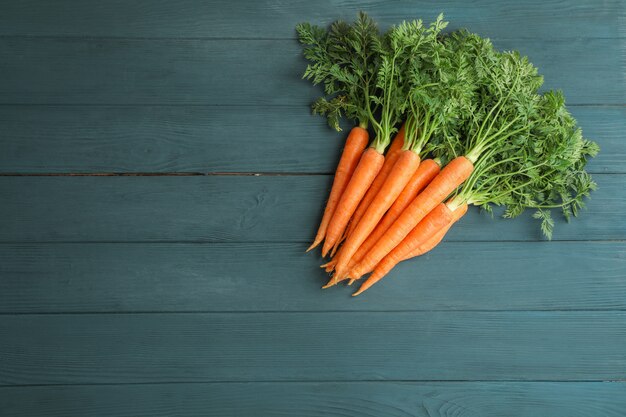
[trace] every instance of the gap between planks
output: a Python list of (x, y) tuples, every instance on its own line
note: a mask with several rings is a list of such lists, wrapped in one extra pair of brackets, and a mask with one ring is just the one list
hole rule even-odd
[[(195, 36), (187, 37), (183, 36), (179, 37), (169, 36), (105, 36), (73, 35), (30, 35), (26, 34), (14, 35), (6, 35), (0, 35), (0, 40), (6, 39), (10, 40), (15, 39), (49, 40), (110, 41), (299, 41), (296, 36), (259, 37), (245, 36)], [(569, 36), (556, 38), (553, 40), (560, 41), (597, 40), (625, 40), (626, 36), (615, 36), (611, 37), (601, 36), (597, 37), (591, 36)], [(499, 36), (487, 38), (493, 41), (525, 40), (535, 41), (546, 40), (546, 37), (534, 36), (520, 36), (514, 37)], [(452, 32), (444, 32), (448, 34)]]
[[(0, 107), (197, 107), (201, 108), (212, 107), (245, 107), (284, 108), (309, 108), (309, 105), (283, 104), (279, 104), (271, 103), (262, 105), (258, 104), (221, 104), (173, 103), (84, 103), (22, 103), (0, 102)], [(626, 107), (626, 103), (574, 103), (566, 105), (569, 107), (614, 107), (619, 108)]]
[[(0, 246), (5, 245), (25, 245), (56, 244), (60, 245), (69, 244), (140, 244), (157, 244), (180, 245), (257, 245), (261, 244), (274, 245), (295, 244), (310, 245), (310, 240), (261, 241), (254, 240), (244, 241), (199, 240), (192, 239), (190, 240), (93, 240), (89, 241), (77, 240), (58, 241), (50, 240), (24, 241), (0, 241)], [(470, 243), (474, 244), (489, 243), (515, 243), (532, 244), (543, 243), (550, 244), (552, 241), (538, 239), (536, 240), (521, 240), (510, 239), (506, 240), (488, 241), (490, 240), (455, 240), (454, 243)], [(610, 243), (625, 243), (626, 239), (609, 239), (587, 240), (563, 239), (554, 241), (554, 242), (565, 243), (579, 243), (583, 242), (595, 244)]]
[(491, 379), (479, 380), (474, 380), (452, 379), (448, 380), (426, 379), (421, 380), (419, 379), (361, 379), (357, 380), (291, 380), (287, 381), (281, 380), (252, 380), (234, 381), (230, 380), (218, 381), (154, 382), (130, 382), (108, 383), (81, 383), (69, 384), (65, 383), (55, 384), (33, 384), (11, 385), (0, 385), (0, 389), (43, 387), (67, 387), (90, 386), (137, 386), (168, 385), (196, 385), (239, 384), (243, 385), (256, 384), (275, 384), (279, 385), (288, 384), (298, 384), (307, 385), (323, 383), (342, 384), (355, 384), (388, 383), (392, 384), (431, 383), (444, 384), (448, 383), (452, 384), (459, 383), (504, 383), (527, 384), (558, 383), (572, 384), (583, 383), (604, 384), (608, 383), (621, 384), (626, 383), (626, 379), (608, 380), (585, 380), (581, 379), (563, 380), (515, 380), (509, 379), (495, 380)]
[(147, 316), (156, 315), (203, 315), (222, 314), (237, 315), (250, 314), (248, 315), (267, 314), (351, 314), (356, 313), (379, 314), (418, 313), (587, 313), (585, 312), (594, 313), (598, 312), (603, 313), (613, 312), (615, 313), (626, 312), (626, 309), (597, 308), (599, 309), (545, 309), (531, 310), (523, 309), (517, 310), (513, 309), (501, 310), (494, 309), (490, 310), (448, 309), (420, 310), (406, 309), (408, 310), (326, 310), (322, 311), (308, 310), (270, 310), (248, 311), (217, 310), (215, 311), (97, 311), (63, 312), (54, 311), (48, 312), (0, 312), (0, 317), (7, 316), (82, 316), (90, 315), (97, 316), (132, 316), (143, 315)]
[(120, 316), (125, 315), (131, 316), (144, 315), (148, 316), (155, 315), (197, 315), (228, 314), (245, 315), (302, 314), (358, 314), (362, 313), (373, 314), (423, 313), (449, 313), (451, 314), (462, 313), (565, 313), (626, 312), (626, 308), (566, 309), (559, 309), (425, 309), (371, 310), (302, 310), (257, 310), (253, 311), (237, 310), (198, 310), (194, 311), (180, 310), (182, 311), (170, 310), (160, 311), (140, 310), (134, 311), (130, 310), (124, 311), (88, 311), (66, 312), (53, 311), (51, 312), (0, 312), (0, 317), (5, 316), (76, 316), (91, 315), (95, 316), (112, 315), (116, 315)]
[(165, 172), (161, 173), (145, 172), (134, 173), (118, 172), (111, 172), (109, 173), (0, 173), (0, 177), (37, 177), (41, 176), (46, 177), (62, 177), (66, 176), (70, 177), (75, 176), (81, 177), (90, 176), (114, 177), (119, 176), (135, 176), (139, 177), (146, 176), (152, 177), (167, 176), (178, 176), (182, 177), (189, 176), (253, 176), (257, 177), (262, 176), (322, 176), (333, 175), (329, 172), (289, 172), (285, 173), (281, 172), (196, 172)]
[[(122, 172), (66, 173), (12, 173), (0, 173), (0, 177), (171, 177), (221, 176), (246, 176), (259, 177), (266, 176), (270, 177), (311, 176), (327, 176), (334, 175), (334, 172)], [(624, 175), (624, 172), (608, 172), (604, 171), (591, 174), (594, 175)]]

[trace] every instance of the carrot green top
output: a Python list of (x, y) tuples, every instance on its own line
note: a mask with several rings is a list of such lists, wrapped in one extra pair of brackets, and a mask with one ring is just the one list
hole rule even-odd
[(355, 119), (361, 127), (366, 128), (372, 114), (376, 109), (372, 107), (370, 96), (376, 88), (376, 76), (379, 66), (380, 35), (375, 22), (364, 13), (359, 13), (355, 22), (351, 24), (341, 21), (334, 22), (328, 30), (308, 23), (298, 24), (296, 28), (300, 41), (304, 46), (304, 56), (309, 62), (303, 77), (310, 80), (315, 84), (323, 83), (326, 96), (318, 99), (313, 105), (313, 112), (327, 117), (330, 126), (340, 131), (339, 119), (344, 115), (351, 119)]
[(400, 23), (381, 36), (372, 20), (362, 13), (352, 25), (336, 21), (328, 31), (306, 24), (298, 25), (300, 40), (305, 46), (305, 56), (310, 62), (304, 77), (325, 85), (325, 95), (313, 105), (314, 112), (327, 115), (330, 125), (338, 129), (341, 115), (356, 119), (363, 128), (370, 124), (377, 134), (371, 146), (383, 153), (400, 121), (405, 121), (405, 147), (423, 155), (429, 154), (445, 162), (463, 154), (476, 166), (472, 175), (454, 195), (451, 204), (471, 203), (490, 211), (493, 204), (506, 206), (505, 217), (516, 217), (528, 208), (536, 210), (533, 216), (540, 220), (543, 233), (550, 238), (554, 224), (549, 209), (560, 208), (567, 219), (578, 214), (584, 199), (596, 185), (585, 170), (586, 159), (598, 152), (597, 144), (584, 139), (560, 92), (538, 93), (544, 81), (530, 61), (515, 51), (498, 52), (489, 40), (462, 29), (443, 37), (441, 32), (447, 25), (442, 16), (427, 27), (419, 20)]
[(411, 59), (407, 73), (408, 90), (406, 108), (405, 134), (408, 138), (407, 148), (419, 153), (428, 152), (444, 141), (453, 140), (462, 126), (462, 122), (470, 117), (474, 110), (477, 85), (477, 77), (472, 67), (471, 55), (465, 50), (466, 44), (446, 42), (446, 37), (441, 37), (440, 30), (447, 25), (441, 15), (426, 33), (418, 51)]
[(561, 208), (566, 218), (576, 214), (583, 205), (583, 200), (596, 185), (584, 170), (587, 157), (597, 154), (597, 145), (583, 138), (575, 120), (566, 109), (562, 93), (550, 91), (542, 95), (538, 93), (543, 81), (532, 64), (516, 52), (497, 52), (490, 41), (465, 31), (460, 31), (449, 36), (446, 41), (451, 49), (458, 49), (468, 62), (466, 78), (474, 80), (476, 89), (470, 90), (472, 112), (461, 112), (460, 128), (439, 142), (433, 151), (443, 158), (464, 155), (475, 164), (475, 170), (451, 201), (452, 206), (467, 203), (478, 205), (491, 212), (491, 205), (506, 205), (505, 217), (515, 217), (528, 208), (536, 209), (534, 217), (541, 220), (541, 230), (550, 239), (554, 225), (549, 208)]
[(541, 220), (541, 230), (546, 237), (551, 238), (554, 226), (550, 209), (559, 208), (567, 219), (578, 214), (579, 210), (584, 206), (584, 199), (596, 186), (591, 177), (584, 169), (588, 158), (596, 155), (599, 149), (595, 143), (583, 138), (575, 120), (566, 109), (562, 94), (558, 92), (550, 91), (542, 95), (535, 95), (532, 112), (528, 120), (524, 120), (525, 129), (511, 136), (497, 147), (486, 152), (477, 164), (475, 170), (453, 200), (453, 204), (460, 204), (464, 202), (477, 205), (491, 213), (491, 205), (503, 205), (507, 208), (503, 217), (512, 218), (518, 216), (528, 208), (535, 209), (534, 218)]

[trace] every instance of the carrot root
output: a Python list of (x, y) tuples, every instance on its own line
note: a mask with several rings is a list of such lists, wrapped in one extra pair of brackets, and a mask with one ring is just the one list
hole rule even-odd
[(388, 177), (402, 151), (404, 144), (404, 124), (396, 135), (387, 152), (383, 166), (379, 172), (359, 204), (353, 215), (352, 219), (347, 230), (347, 234), (348, 236), (352, 234), (371, 203), (376, 196)]
[(359, 161), (361, 154), (366, 147), (369, 139), (369, 135), (366, 129), (356, 126), (350, 131), (341, 157), (336, 170), (335, 175), (329, 196), (320, 225), (316, 234), (314, 241), (306, 251), (306, 253), (318, 246), (325, 238), (328, 226), (335, 211), (338, 203)]
[(434, 234), (431, 238), (420, 244), (407, 255), (403, 259), (403, 261), (422, 255), (430, 251), (436, 247), (443, 239), (451, 227), (455, 223), (462, 217), (466, 214), (468, 208), (467, 204), (460, 205), (460, 207), (453, 211), (452, 221), (441, 229), (441, 230)]
[[(464, 204), (451, 210), (448, 204), (441, 203), (433, 210), (404, 238), (402, 242), (387, 255), (381, 261), (376, 267), (373, 272), (354, 295), (358, 295), (362, 293), (379, 281), (385, 276), (400, 262), (405, 259), (413, 252), (418, 250), (425, 251), (430, 250), (439, 243), (449, 228), (454, 223), (467, 212), (467, 205)], [(433, 246), (428, 250), (428, 244)], [(432, 239), (439, 239), (433, 242)]]
[(434, 209), (451, 193), (469, 177), (474, 167), (471, 161), (462, 155), (454, 159), (444, 167), (441, 171), (432, 181), (409, 205), (353, 270), (355, 275), (360, 276), (372, 269), (387, 255)]
[(330, 253), (330, 258), (334, 257), (340, 245), (345, 239), (345, 233), (344, 236), (336, 242), (332, 249)]
[(378, 241), (417, 195), (427, 186), (440, 171), (440, 167), (439, 163), (432, 159), (427, 159), (421, 162), (415, 173), (398, 197), (380, 221), (376, 227), (353, 255), (348, 266), (347, 270), (350, 271), (346, 276), (337, 280), (351, 279), (349, 285), (366, 273), (370, 273), (373, 268), (358, 276), (353, 275), (354, 268), (364, 257), (368, 252)]
[(384, 156), (375, 149), (370, 147), (363, 154), (336, 207), (327, 229), (322, 254), (324, 257), (329, 252), (342, 235), (354, 211), (384, 163)]
[(370, 234), (374, 230), (378, 223), (402, 192), (405, 187), (412, 178), (420, 163), (420, 158), (418, 154), (410, 150), (406, 150), (401, 152), (382, 186), (372, 201), (352, 233), (348, 237), (338, 257), (336, 268), (338, 277), (342, 277), (346, 273), (350, 271), (347, 268), (350, 260), (355, 253)]
[(337, 284), (336, 283), (331, 277), (329, 281), (323, 286), (322, 285), (322, 289), (326, 289), (331, 287)]

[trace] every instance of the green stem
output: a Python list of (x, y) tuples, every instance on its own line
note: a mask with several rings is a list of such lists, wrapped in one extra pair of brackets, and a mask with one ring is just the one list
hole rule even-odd
[(542, 204), (536, 205), (530, 205), (527, 207), (532, 208), (540, 209), (561, 208), (571, 204), (577, 200), (577, 198), (573, 198), (569, 200), (560, 204), (548, 205), (540, 205)]

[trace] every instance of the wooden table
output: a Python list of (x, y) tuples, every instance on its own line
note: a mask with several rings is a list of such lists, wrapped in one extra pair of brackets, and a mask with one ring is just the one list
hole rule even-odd
[[(0, 7), (0, 410), (2, 416), (396, 416), (557, 417), (626, 415), (626, 140), (626, 5), (625, 1), (443, 1), (435, 5), (416, 2), (345, 1), (121, 0), (5, 0)], [(518, 49), (540, 67), (548, 88), (562, 88), (586, 135), (600, 143), (603, 152), (589, 165), (599, 185), (582, 216), (568, 225), (559, 218), (553, 241), (545, 242), (530, 215), (511, 222), (472, 211), (432, 254), (399, 266), (396, 273), (356, 300), (347, 287), (320, 291), (324, 279), (317, 254), (303, 254), (315, 231), (344, 137), (327, 128), (323, 119), (311, 116), (308, 106), (320, 91), (299, 79), (305, 64), (293, 28), (300, 20), (326, 24), (337, 18), (352, 19), (361, 8), (386, 25), (417, 16), (429, 21), (444, 10), (453, 28), (466, 27), (492, 38), (497, 47)]]

